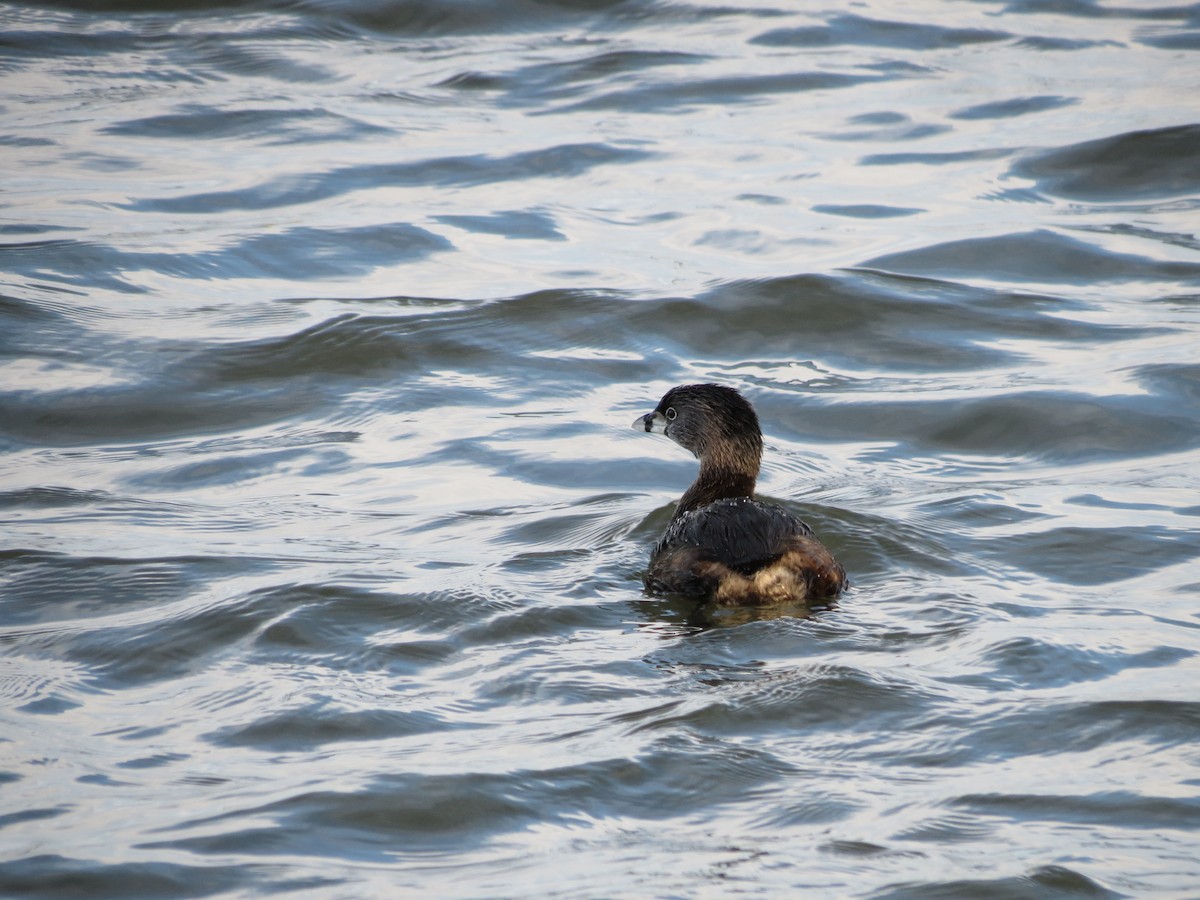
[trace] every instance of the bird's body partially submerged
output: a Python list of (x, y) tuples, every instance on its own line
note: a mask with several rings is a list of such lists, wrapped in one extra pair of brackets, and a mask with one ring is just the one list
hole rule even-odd
[(699, 476), (682, 497), (672, 519), (652, 553), (644, 583), (651, 592), (680, 594), (733, 606), (820, 601), (836, 597), (846, 582), (844, 570), (807, 524), (780, 507), (755, 500), (753, 495), (761, 460), (762, 438), (756, 414), (736, 390), (714, 384), (680, 386), (667, 392), (654, 411), (636, 420), (633, 427), (666, 435), (696, 455), (701, 462)]

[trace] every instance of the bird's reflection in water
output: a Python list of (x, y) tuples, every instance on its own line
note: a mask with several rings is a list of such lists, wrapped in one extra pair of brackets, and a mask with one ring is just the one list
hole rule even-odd
[(656, 633), (664, 637), (676, 637), (699, 633), (714, 628), (737, 626), (754, 622), (785, 618), (810, 619), (836, 607), (836, 603), (826, 602), (819, 606), (801, 602), (761, 606), (728, 607), (712, 603), (698, 603), (694, 600), (677, 596), (644, 596), (633, 604), (643, 621), (636, 623), (639, 629)]

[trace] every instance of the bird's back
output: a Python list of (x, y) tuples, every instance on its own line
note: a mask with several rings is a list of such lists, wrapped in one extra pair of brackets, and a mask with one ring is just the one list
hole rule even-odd
[(649, 590), (684, 594), (728, 605), (758, 605), (829, 598), (840, 592), (846, 580), (841, 566), (803, 521), (778, 506), (761, 503), (749, 497), (722, 499), (676, 517), (654, 549), (645, 582)]

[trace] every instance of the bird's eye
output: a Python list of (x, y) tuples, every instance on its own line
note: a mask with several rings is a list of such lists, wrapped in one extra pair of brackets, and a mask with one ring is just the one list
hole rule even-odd
[(676, 419), (677, 415), (676, 411), (673, 407), (667, 409), (665, 413), (667, 419), (672, 421)]

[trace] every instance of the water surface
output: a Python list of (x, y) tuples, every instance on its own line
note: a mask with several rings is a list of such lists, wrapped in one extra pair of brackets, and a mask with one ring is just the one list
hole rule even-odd
[[(0, 4), (0, 534), (0, 893), (16, 896), (618, 896), (1043, 897), (1196, 896), (1200, 820), (1200, 236), (1200, 17), (1194, 5), (1088, 2), (786, 4), (626, 2), (263, 2), (249, 5), (98, 3)], [(702, 379), (736, 385), (756, 404), (767, 434), (762, 493), (806, 518), (849, 570), (854, 585), (833, 610), (722, 611), (642, 594), (639, 572), (696, 464), (675, 446), (628, 429), (672, 384)]]

